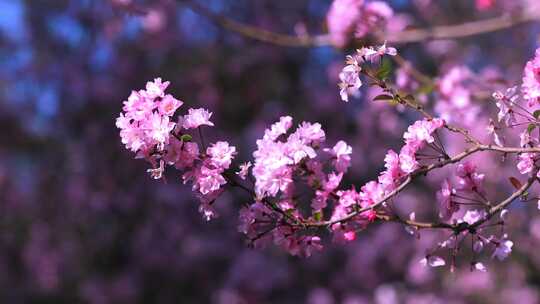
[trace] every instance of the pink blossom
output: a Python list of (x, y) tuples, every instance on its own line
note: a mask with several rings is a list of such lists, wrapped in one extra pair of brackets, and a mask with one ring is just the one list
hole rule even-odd
[(187, 115), (179, 118), (179, 124), (185, 129), (193, 129), (203, 125), (214, 126), (214, 125), (210, 120), (212, 113), (203, 108), (195, 109), (190, 108)]
[(323, 248), (320, 237), (316, 236), (305, 236), (302, 240), (300, 245), (302, 249), (300, 255), (300, 256), (305, 257), (309, 257), (316, 251), (321, 251)]
[(522, 90), (524, 97), (528, 102), (529, 108), (537, 104), (539, 100), (540, 96), (540, 49), (537, 49), (535, 53), (535, 57), (526, 63), (523, 74), (522, 85)]
[(278, 137), (286, 133), (292, 122), (291, 117), (282, 117), (279, 122), (274, 124), (271, 128), (266, 130), (263, 138), (257, 141), (257, 149), (253, 154), (255, 161), (252, 173), (255, 178), (255, 191), (259, 197), (270, 196), (274, 196), (280, 191), (285, 191), (292, 183), (292, 176), (295, 166), (299, 165), (303, 159), (312, 159), (317, 156), (315, 149), (325, 138), (325, 134), (320, 124), (304, 122), (288, 137), (286, 141), (279, 141)]
[(358, 23), (355, 35), (358, 38), (364, 37), (366, 35), (373, 29), (377, 27), (383, 27), (389, 18), (390, 19), (394, 13), (392, 9), (386, 2), (380, 1), (372, 1), (365, 4), (361, 19)]
[(178, 169), (182, 169), (192, 167), (195, 160), (199, 158), (199, 148), (197, 144), (193, 142), (182, 142), (174, 138), (167, 147), (167, 152), (164, 157), (164, 159), (168, 165), (174, 165)]
[(398, 180), (406, 174), (400, 167), (400, 159), (398, 154), (392, 150), (389, 150), (386, 155), (384, 160), (385, 164), (386, 171), (382, 172), (378, 179), (380, 183), (386, 187), (386, 189), (391, 191), (396, 185)]
[(280, 136), (287, 133), (287, 131), (291, 128), (292, 124), (292, 117), (288, 116), (282, 116), (284, 117), (280, 117), (280, 120), (272, 125), (269, 129), (266, 130), (263, 139), (266, 140), (270, 141), (274, 141)]
[(297, 140), (306, 145), (317, 146), (325, 140), (325, 133), (323, 129), (322, 131), (322, 126), (318, 123), (302, 122), (298, 127), (295, 132), (290, 135), (288, 139), (289, 142), (295, 141)]
[(162, 99), (159, 103), (158, 109), (162, 115), (172, 116), (176, 111), (183, 103), (182, 101), (178, 100), (171, 95), (167, 93)]
[[(171, 122), (171, 118), (177, 108), (181, 106), (181, 102), (168, 95), (165, 101), (165, 106), (162, 106), (163, 101), (164, 91), (170, 82), (162, 83), (160, 78), (156, 78), (154, 82), (148, 82), (146, 86), (148, 90), (132, 91), (127, 101), (124, 101), (123, 111), (116, 120), (116, 125), (120, 130), (120, 134), (123, 144), (130, 150), (144, 156), (149, 154), (152, 149), (156, 149), (162, 151), (169, 142), (170, 136), (170, 132), (175, 128), (176, 124)], [(153, 111), (159, 107), (167, 108), (167, 111)], [(174, 103), (173, 107), (168, 103)]]
[(154, 99), (158, 97), (162, 97), (164, 96), (164, 92), (171, 82), (167, 81), (163, 82), (161, 78), (155, 78), (153, 82), (147, 82), (146, 87), (145, 96), (151, 99)]
[(456, 170), (456, 174), (458, 178), (458, 189), (476, 192), (483, 192), (483, 183), (485, 175), (477, 172), (476, 165), (469, 161), (464, 162), (458, 165)]
[(335, 45), (342, 48), (347, 42), (349, 38), (348, 36), (352, 33), (359, 18), (361, 13), (360, 10), (364, 3), (364, 0), (335, 0), (330, 7), (326, 18), (327, 20), (328, 30)]
[(193, 182), (193, 190), (199, 190), (200, 193), (205, 194), (218, 190), (221, 186), (225, 184), (226, 182), (221, 173), (219, 169), (213, 169), (203, 166), (198, 168), (188, 171), (183, 175), (184, 183), (190, 180)]
[(501, 137), (497, 131), (499, 128), (495, 126), (495, 124), (491, 118), (488, 125), (486, 128), (487, 133), (493, 135), (493, 140), (495, 144), (502, 147), (503, 145), (504, 147), (503, 139), (502, 141)]
[(496, 105), (499, 109), (498, 116), (498, 121), (500, 122), (504, 120), (504, 123), (509, 127), (513, 125), (517, 122), (514, 111), (513, 107), (515, 106), (516, 102), (519, 97), (516, 93), (517, 93), (517, 87), (512, 87), (507, 89), (505, 93), (498, 91), (493, 93), (493, 97), (496, 101)]
[(328, 179), (325, 182), (321, 190), (317, 190), (315, 197), (312, 201), (311, 207), (317, 211), (322, 209), (328, 206), (326, 202), (329, 196), (339, 185), (343, 177), (343, 173), (336, 174), (332, 173), (328, 175)]
[(362, 186), (360, 194), (360, 207), (364, 208), (368, 207), (376, 203), (379, 203), (384, 198), (385, 194), (384, 190), (381, 184), (374, 181), (371, 181)]
[(161, 179), (164, 171), (164, 161), (162, 160), (160, 160), (159, 165), (158, 167), (150, 169), (147, 169), (147, 172), (150, 173), (151, 177), (154, 179)]
[(353, 189), (349, 189), (351, 190), (341, 190), (337, 192), (337, 196), (339, 197), (339, 204), (344, 207), (349, 207), (354, 206), (359, 204), (360, 196), (358, 192)]
[(230, 146), (228, 142), (223, 141), (219, 141), (207, 148), (207, 154), (211, 157), (210, 161), (214, 166), (219, 168), (228, 169), (233, 159), (237, 152), (235, 146)]
[(472, 225), (479, 221), (483, 219), (487, 216), (486, 212), (483, 210), (467, 210), (462, 219), (461, 222), (465, 222), (470, 225)]
[(521, 153), (518, 157), (519, 162), (518, 160), (517, 167), (518, 169), (521, 174), (526, 174), (532, 172), (534, 168), (534, 163), (535, 163), (534, 159), (535, 155), (534, 153)]
[(431, 120), (426, 119), (422, 120), (416, 121), (413, 125), (409, 126), (407, 132), (404, 133), (403, 137), (405, 140), (406, 144), (412, 147), (416, 150), (423, 146), (424, 142), (431, 143), (435, 141), (432, 135), (437, 129), (443, 127), (445, 122), (441, 119), (435, 118)]
[(340, 89), (340, 96), (343, 101), (348, 102), (349, 100), (349, 95), (353, 95), (356, 94), (362, 85), (362, 82), (359, 77), (359, 67), (352, 65), (346, 65), (343, 69), (339, 76), (340, 81), (341, 81), (338, 85)]
[(424, 266), (436, 267), (440, 267), (446, 265), (446, 262), (441, 257), (433, 255), (428, 255), (419, 262)]
[(526, 130), (524, 130), (524, 131), (520, 133), (520, 146), (523, 147), (530, 147), (534, 146), (538, 144), (538, 139), (535, 138), (530, 136), (530, 133)]
[(351, 159), (350, 155), (352, 154), (352, 147), (348, 145), (343, 141), (338, 141), (335, 146), (331, 149), (326, 148), (324, 151), (329, 153), (336, 159), (333, 159), (333, 164), (335, 168), (338, 172), (346, 172), (350, 165)]
[(243, 180), (245, 180), (246, 177), (249, 172), (249, 168), (253, 165), (249, 161), (244, 163), (239, 166), (239, 171), (235, 173)]
[(402, 147), (402, 148), (399, 155), (399, 160), (400, 168), (404, 173), (409, 174), (413, 172), (419, 167), (419, 165), (416, 159), (415, 155), (416, 151), (408, 145), (406, 145)]
[(502, 239), (504, 240), (496, 241), (496, 246), (495, 250), (492, 255), (492, 258), (496, 257), (497, 258), (501, 261), (508, 257), (508, 256), (511, 252), (512, 251), (513, 243), (512, 241), (507, 239)]
[(455, 203), (452, 197), (456, 191), (451, 186), (447, 179), (443, 181), (442, 187), (437, 193), (437, 200), (440, 205), (440, 209), (439, 216), (445, 220), (449, 220), (453, 214), (459, 210), (459, 205)]
[(482, 272), (487, 272), (487, 268), (486, 267), (483, 263), (479, 262), (477, 262), (473, 264), (474, 269)]

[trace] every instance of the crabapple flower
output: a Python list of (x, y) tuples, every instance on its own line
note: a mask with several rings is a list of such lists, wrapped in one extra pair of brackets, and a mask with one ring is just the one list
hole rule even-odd
[(416, 150), (420, 149), (424, 144), (425, 142), (429, 143), (433, 143), (434, 139), (432, 135), (436, 130), (444, 126), (444, 120), (437, 118), (433, 118), (435, 119), (427, 120), (427, 119), (416, 121), (413, 125), (409, 126), (407, 132), (404, 133), (403, 137), (406, 144)]
[(467, 162), (461, 163), (457, 166), (456, 173), (458, 180), (458, 189), (463, 190), (475, 192), (483, 193), (483, 183), (485, 176), (485, 174), (478, 173), (476, 165), (469, 161), (465, 161)]
[(525, 100), (527, 100), (529, 108), (539, 104), (540, 99), (540, 49), (537, 49), (535, 53), (535, 57), (526, 63), (523, 74), (522, 85), (522, 92)]
[(146, 87), (146, 91), (144, 91), (146, 97), (150, 99), (154, 99), (158, 97), (164, 97), (164, 92), (169, 85), (171, 83), (168, 81), (162, 82), (162, 78), (155, 78), (153, 82), (147, 82)]
[(491, 118), (489, 121), (489, 123), (487, 127), (486, 126), (487, 133), (493, 135), (493, 140), (495, 144), (502, 147), (504, 145), (503, 141), (497, 131), (499, 129), (495, 124)]
[(477, 270), (481, 272), (487, 272), (487, 268), (486, 267), (483, 263), (479, 262), (477, 262), (473, 264), (474, 271), (475, 270)]
[(349, 95), (353, 95), (359, 90), (362, 85), (362, 81), (360, 79), (359, 74), (360, 68), (356, 66), (352, 65), (346, 65), (343, 69), (339, 76), (340, 81), (341, 81), (338, 85), (340, 89), (340, 96), (343, 101), (348, 102), (349, 100)]
[(404, 173), (409, 174), (411, 173), (419, 167), (419, 165), (416, 159), (415, 153), (416, 153), (415, 149), (408, 145), (406, 145), (402, 147), (402, 148), (399, 155), (400, 167), (400, 168)]
[(359, 95), (359, 90), (362, 85), (362, 81), (360, 79), (360, 73), (362, 70), (362, 64), (369, 62), (374, 63), (378, 59), (384, 55), (388, 55), (393, 56), (397, 55), (397, 51), (395, 48), (386, 46), (386, 41), (383, 45), (376, 47), (363, 47), (357, 50), (355, 55), (350, 55), (346, 56), (346, 65), (339, 74), (340, 83), (337, 85), (340, 89), (340, 96), (343, 101), (348, 102), (350, 95)]
[(148, 82), (146, 86), (147, 90), (132, 91), (127, 101), (124, 101), (123, 111), (116, 120), (116, 125), (120, 130), (121, 139), (126, 148), (143, 156), (148, 155), (152, 150), (163, 151), (165, 146), (169, 143), (170, 133), (177, 125), (170, 120), (176, 109), (182, 105), (182, 102), (169, 95), (164, 96), (164, 91), (170, 82), (162, 82), (161, 78), (157, 78), (152, 82)]
[(253, 154), (255, 160), (252, 173), (255, 178), (255, 191), (258, 197), (274, 196), (280, 191), (285, 192), (292, 184), (294, 171), (305, 161), (313, 159), (317, 156), (316, 148), (325, 140), (325, 134), (319, 123), (314, 124), (306, 122), (301, 123), (294, 132), (289, 135), (285, 141), (277, 140), (281, 135), (285, 135), (292, 125), (292, 117), (284, 116), (265, 131), (265, 136), (261, 139), (257, 140), (257, 149)]
[(495, 103), (499, 110), (497, 118), (499, 122), (503, 121), (507, 127), (511, 127), (513, 125), (517, 122), (515, 114), (514, 109), (513, 109), (519, 97), (517, 93), (517, 87), (516, 86), (509, 88), (503, 93), (499, 91), (494, 92), (492, 95), (496, 102)]
[(492, 258), (496, 258), (495, 257), (501, 261), (508, 257), (508, 256), (511, 252), (512, 251), (513, 243), (512, 241), (507, 239), (502, 239), (504, 240), (496, 241), (496, 246), (495, 250), (492, 255)]
[(182, 106), (183, 102), (179, 100), (178, 100), (171, 95), (167, 93), (162, 99), (158, 107), (160, 114), (170, 116), (174, 115), (174, 114), (179, 107)]
[(132, 91), (124, 105), (120, 114), (116, 121), (116, 125), (120, 130), (120, 136), (127, 149), (137, 153), (136, 158), (143, 158), (152, 164), (152, 168), (146, 171), (155, 179), (159, 179), (163, 177), (166, 166), (173, 166), (177, 169), (184, 171), (182, 175), (184, 183), (193, 182), (192, 188), (200, 200), (199, 210), (206, 219), (215, 218), (217, 214), (211, 204), (223, 191), (222, 186), (227, 183), (222, 173), (230, 167), (233, 158), (236, 154), (236, 148), (231, 146), (226, 141), (219, 141), (207, 148), (206, 153), (201, 154), (197, 143), (191, 141), (193, 136), (183, 132), (204, 125), (213, 126), (213, 123), (209, 121), (211, 113), (204, 109), (189, 109), (187, 115), (179, 117), (179, 123), (172, 122), (172, 118), (183, 103), (172, 95), (164, 93), (170, 83), (157, 78), (152, 82), (147, 82), (145, 90)]
[(521, 153), (518, 157), (519, 162), (518, 160), (517, 167), (518, 169), (521, 174), (527, 174), (533, 171), (535, 162), (534, 160), (535, 154), (533, 153)]
[(203, 108), (195, 109), (190, 108), (188, 111), (188, 114), (182, 117), (179, 117), (179, 124), (181, 124), (184, 129), (193, 129), (203, 125), (214, 126), (214, 125), (210, 120), (212, 113)]
[(219, 141), (207, 148), (207, 153), (210, 157), (211, 162), (214, 166), (219, 168), (228, 169), (233, 159), (236, 154), (236, 149), (234, 146), (230, 146), (228, 142)]
[(486, 212), (483, 210), (468, 210), (463, 216), (461, 220), (458, 220), (458, 222), (464, 222), (470, 225), (472, 225), (479, 221), (483, 219), (487, 216)]
[(426, 266), (435, 267), (440, 267), (446, 265), (446, 263), (444, 259), (438, 256), (433, 255), (429, 255), (427, 256), (421, 260), (420, 259), (420, 264), (426, 267)]
[(239, 166), (239, 171), (235, 173), (243, 180), (245, 180), (246, 177), (249, 172), (249, 168), (253, 165), (249, 161), (244, 163)]
[[(401, 177), (405, 176), (406, 172), (401, 169), (400, 164), (400, 157), (397, 153), (392, 150), (389, 150), (386, 155), (384, 160), (385, 162), (385, 166), (386, 170), (381, 173), (378, 180), (386, 189), (390, 190), (394, 188)], [(412, 166), (413, 168), (416, 164)]]
[(339, 185), (343, 177), (343, 173), (336, 174), (331, 172), (328, 176), (327, 180), (325, 180), (324, 185), (321, 190), (316, 190), (315, 197), (312, 202), (311, 206), (315, 211), (319, 211), (327, 206), (327, 201), (330, 194), (334, 192)]
[(362, 20), (357, 24), (357, 28), (355, 34), (356, 38), (361, 38), (365, 36), (373, 29), (377, 26), (382, 27), (394, 14), (392, 9), (386, 2), (380, 1), (372, 1), (367, 3), (366, 4), (363, 13)]
[(531, 137), (529, 132), (526, 130), (524, 130), (524, 131), (520, 133), (520, 146), (523, 147), (532, 147), (538, 144), (538, 139)]
[(202, 167), (187, 172), (183, 175), (184, 183), (190, 180), (193, 181), (193, 191), (199, 190), (201, 194), (205, 195), (215, 191), (219, 190), (222, 185), (226, 184), (225, 178), (221, 175), (222, 171), (218, 168), (211, 168), (204, 166), (200, 166)]
[(383, 56), (386, 55), (392, 56), (396, 56), (397, 54), (397, 49), (393, 47), (388, 47), (386, 44), (386, 40), (383, 45), (376, 47), (364, 47), (358, 50), (357, 51), (357, 55), (363, 58), (367, 61), (375, 62)]
[(335, 146), (331, 149), (326, 148), (324, 151), (330, 153), (333, 157), (332, 162), (335, 168), (339, 172), (346, 172), (350, 166), (351, 162), (352, 147), (348, 145), (343, 141), (338, 141)]
[(342, 47), (347, 43), (349, 36), (354, 30), (355, 25), (358, 21), (361, 15), (361, 9), (364, 4), (364, 0), (334, 0), (331, 5), (326, 18), (329, 32), (333, 43), (337, 46)]
[(329, 32), (332, 43), (338, 47), (344, 47), (352, 37), (352, 33), (357, 38), (361, 38), (365, 36), (374, 29), (379, 29), (385, 27), (387, 22), (394, 14), (393, 10), (383, 1), (346, 0), (334, 0), (331, 5), (326, 18)]
[(440, 209), (439, 214), (440, 218), (447, 220), (451, 218), (453, 214), (459, 210), (459, 206), (452, 198), (456, 191), (455, 189), (451, 187), (450, 183), (445, 179), (442, 184), (441, 189), (436, 193), (438, 203), (440, 204)]

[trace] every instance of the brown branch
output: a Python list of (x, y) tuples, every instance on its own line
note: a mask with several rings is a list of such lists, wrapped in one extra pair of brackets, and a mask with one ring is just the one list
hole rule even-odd
[[(511, 15), (507, 14), (493, 18), (451, 25), (437, 26), (430, 28), (414, 29), (410, 29), (395, 33), (387, 33), (379, 34), (379, 40), (395, 44), (418, 42), (427, 40), (448, 39), (454, 39), (477, 35), (506, 29), (521, 24), (537, 20), (539, 19), (540, 13), (535, 11), (526, 11), (519, 14)], [(226, 29), (237, 33), (249, 38), (281, 46), (290, 47), (315, 47), (331, 45), (330, 35), (326, 34), (314, 35), (304, 35), (298, 36), (278, 33), (270, 31), (254, 26), (239, 22), (229, 18), (213, 12), (205, 7), (193, 1), (187, 0), (177, 0), (190, 8), (196, 13), (206, 17), (218, 25)]]
[(411, 29), (396, 33), (388, 33), (384, 34), (384, 39), (394, 44), (416, 42), (428, 40), (449, 39), (454, 39), (467, 37), (506, 29), (521, 24), (533, 21), (539, 19), (539, 12), (533, 11), (524, 11), (519, 14), (513, 15), (506, 14), (493, 18), (451, 25), (441, 26), (436, 26), (432, 28), (424, 29)]

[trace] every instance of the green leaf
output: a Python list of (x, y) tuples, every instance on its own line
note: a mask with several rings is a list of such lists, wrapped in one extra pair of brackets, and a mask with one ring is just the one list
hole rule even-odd
[(384, 57), (382, 63), (375, 76), (379, 79), (382, 80), (388, 78), (392, 70), (392, 64), (390, 60)]
[(394, 98), (393, 96), (384, 94), (382, 94), (377, 96), (372, 100), (376, 101), (385, 100), (393, 100)]
[(529, 124), (527, 128), (527, 132), (530, 134), (536, 127), (537, 125), (532, 123), (530, 124)]
[(322, 213), (323, 212), (319, 211), (315, 213), (314, 214), (314, 218), (316, 221), (320, 221), (322, 218)]
[(533, 112), (533, 114), (534, 118), (538, 119), (540, 115), (540, 110), (537, 110)]
[(186, 142), (190, 142), (192, 140), (192, 136), (188, 134), (184, 134), (180, 137), (181, 141)]

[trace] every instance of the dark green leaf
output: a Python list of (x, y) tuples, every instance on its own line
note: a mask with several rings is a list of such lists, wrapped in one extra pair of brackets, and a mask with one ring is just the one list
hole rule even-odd
[(537, 110), (533, 112), (534, 119), (535, 117), (537, 120), (540, 115), (540, 110)]
[(381, 100), (393, 100), (394, 98), (393, 96), (389, 95), (382, 94), (377, 96), (372, 100), (376, 101)]
[(375, 76), (379, 79), (382, 80), (388, 78), (392, 70), (392, 65), (391, 61), (384, 57), (382, 63)]
[(185, 134), (180, 137), (183, 142), (188, 142), (192, 140), (192, 136), (188, 134)]
[(530, 133), (536, 128), (536, 124), (531, 123), (531, 124), (528, 125), (527, 132)]

